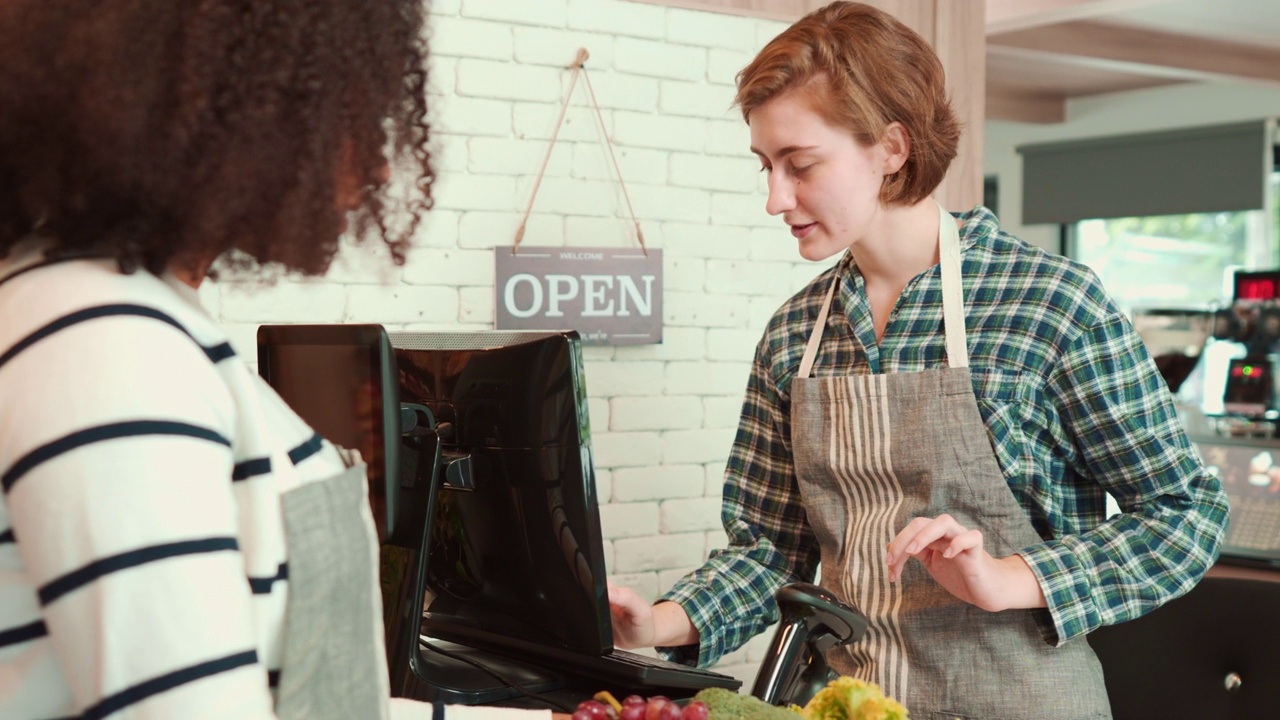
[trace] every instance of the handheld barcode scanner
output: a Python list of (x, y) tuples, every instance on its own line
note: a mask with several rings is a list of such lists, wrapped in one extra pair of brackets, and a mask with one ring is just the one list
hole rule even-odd
[(825, 652), (833, 647), (856, 641), (865, 634), (868, 622), (865, 617), (823, 588), (807, 583), (794, 583), (781, 587), (775, 595), (781, 616), (772, 642), (755, 679), (752, 695), (768, 703), (780, 706), (803, 705), (836, 676), (825, 661)]

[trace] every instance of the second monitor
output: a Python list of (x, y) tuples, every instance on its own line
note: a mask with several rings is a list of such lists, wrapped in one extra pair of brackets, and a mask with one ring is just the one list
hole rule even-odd
[(504, 641), (514, 639), (597, 655), (613, 646), (606, 591), (603, 541), (601, 537), (580, 347), (576, 335), (560, 333), (471, 333), (392, 334), (403, 402), (428, 407), (440, 429), (443, 451), (456, 463), (470, 463), (468, 481), (441, 489), (430, 537), (424, 629), (459, 639)]
[[(616, 688), (668, 688), (739, 687), (735, 678), (614, 649), (607, 591), (604, 544), (601, 533), (581, 343), (576, 332), (483, 332), (467, 333), (391, 333), (402, 402), (426, 407), (438, 425), (446, 467), (467, 469), (441, 487), (427, 544), (426, 597), (422, 628), (427, 635), (538, 662), (575, 676), (609, 682)], [(402, 456), (406, 468), (415, 461)]]

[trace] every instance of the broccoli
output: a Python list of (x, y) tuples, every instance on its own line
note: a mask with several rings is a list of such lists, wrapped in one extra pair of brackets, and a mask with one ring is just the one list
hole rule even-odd
[(832, 681), (808, 702), (802, 712), (805, 720), (908, 720), (907, 710), (897, 702), (885, 696), (878, 686), (845, 676)]
[(879, 686), (849, 677), (838, 677), (822, 689), (801, 709), (795, 706), (783, 708), (770, 705), (752, 696), (739, 694), (722, 688), (710, 688), (700, 691), (693, 699), (705, 702), (708, 707), (708, 720), (908, 720), (908, 712), (901, 704), (885, 696)]
[(708, 720), (803, 720), (795, 710), (773, 706), (753, 696), (737, 693), (721, 688), (709, 688), (699, 691), (693, 699), (705, 702), (708, 707)]

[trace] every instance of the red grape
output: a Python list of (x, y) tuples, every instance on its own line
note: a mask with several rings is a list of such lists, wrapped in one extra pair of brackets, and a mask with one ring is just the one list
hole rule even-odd
[(580, 702), (572, 716), (572, 720), (609, 720), (609, 715), (605, 705), (595, 700), (585, 700)]
[[(679, 704), (662, 695), (657, 695), (646, 698), (633, 694), (627, 696), (622, 702), (622, 710), (609, 713), (609, 720), (708, 720), (709, 708), (705, 702), (699, 700), (691, 701), (683, 710)], [(573, 720), (607, 720), (596, 713), (600, 711), (596, 706), (610, 710), (594, 700), (581, 702), (573, 716)]]
[(660, 696), (656, 696), (649, 699), (646, 706), (644, 720), (666, 720), (664, 713), (665, 707), (669, 704), (669, 700)]
[(694, 700), (684, 707), (681, 713), (681, 720), (707, 720), (709, 711), (709, 708), (706, 703), (700, 700)]

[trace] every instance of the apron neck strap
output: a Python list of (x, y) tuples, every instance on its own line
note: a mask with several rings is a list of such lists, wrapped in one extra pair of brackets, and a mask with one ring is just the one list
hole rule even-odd
[[(968, 368), (969, 362), (965, 324), (963, 292), (961, 278), (961, 261), (959, 232), (954, 219), (940, 204), (936, 204), (939, 215), (939, 232), (938, 241), (942, 287), (946, 353), (949, 367), (956, 368)], [(806, 378), (810, 376), (828, 317), (832, 299), (841, 279), (837, 272), (828, 291), (803, 355), (797, 377)]]
[(961, 268), (960, 240), (956, 220), (938, 203), (939, 223), (939, 248), (945, 334), (945, 343), (948, 365), (952, 368), (969, 368), (969, 359), (967, 348)]
[(835, 291), (841, 279), (838, 272), (833, 280), (821, 308), (813, 330), (810, 335), (800, 366), (797, 377), (806, 378), (810, 376), (816, 355), (827, 320), (832, 299)]

